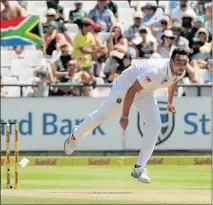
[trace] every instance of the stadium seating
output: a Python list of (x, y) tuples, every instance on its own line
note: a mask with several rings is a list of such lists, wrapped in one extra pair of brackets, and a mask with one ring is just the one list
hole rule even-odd
[(65, 7), (64, 10), (64, 17), (66, 21), (70, 18), (69, 17), (70, 10), (73, 10), (69, 7)]
[(1, 76), (4, 77), (10, 77), (10, 69), (6, 67), (1, 67)]
[(133, 24), (133, 20), (135, 12), (136, 11), (132, 8), (122, 8), (124, 9), (119, 9), (119, 22), (122, 23), (123, 27), (124, 26), (123, 28), (124, 30), (128, 28)]
[(25, 46), (24, 49), (25, 51), (32, 50), (36, 50), (36, 46), (34, 45), (27, 45), (29, 46)]
[(59, 4), (60, 5), (64, 7), (65, 8), (69, 8), (71, 11), (74, 7), (74, 1), (60, 1)]
[(21, 71), (27, 69), (25, 68), (30, 68), (30, 63), (26, 60), (28, 59), (13, 59), (12, 62), (10, 69), (10, 72), (11, 76), (19, 76), (19, 74)]
[(116, 1), (116, 3), (119, 9), (128, 8), (130, 8), (129, 2), (127, 1)]
[(30, 65), (30, 67), (33, 67), (45, 65), (44, 64), (45, 59), (42, 51), (40, 50), (27, 50), (29, 51), (25, 51), (23, 55), (24, 59), (26, 59)]
[(71, 24), (65, 23), (67, 24), (64, 24), (67, 29), (67, 32), (70, 33), (77, 33), (79, 29), (78, 28), (77, 24)]
[(97, 1), (83, 1), (83, 9), (86, 13), (90, 13), (88, 12), (95, 7), (97, 3)]
[[(5, 90), (8, 94), (8, 97), (20, 97), (20, 87), (14, 86), (7, 86), (9, 87), (4, 87), (4, 92)], [(14, 84), (18, 84), (18, 79), (15, 77), (4, 77), (3, 79), (2, 77), (4, 84), (10, 84), (10, 85)]]
[(35, 70), (32, 68), (28, 68), (20, 70), (18, 78), (19, 82), (22, 81), (26, 81), (24, 82), (28, 81), (29, 78), (34, 77)]
[(17, 59), (17, 55), (16, 55), (15, 51), (11, 50), (2, 50), (1, 53), (1, 67), (10, 67), (12, 65), (12, 61), (13, 59)]
[(36, 6), (40, 8), (45, 8), (43, 9), (47, 10), (47, 6), (46, 1), (36, 1)]

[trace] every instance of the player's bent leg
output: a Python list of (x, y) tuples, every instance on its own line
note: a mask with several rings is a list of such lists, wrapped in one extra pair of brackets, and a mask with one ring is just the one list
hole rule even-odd
[(111, 93), (110, 94), (105, 100), (98, 110), (96, 110), (88, 115), (83, 121), (80, 125), (74, 128), (71, 134), (66, 140), (64, 144), (64, 149), (65, 153), (69, 155), (72, 154), (76, 147), (77, 142), (82, 140), (89, 134), (98, 126), (102, 124), (119, 112), (122, 108), (123, 102), (123, 97), (124, 99), (126, 93), (126, 89), (118, 84), (113, 88)]
[(150, 183), (150, 179), (147, 173), (146, 166), (152, 154), (159, 134), (160, 134), (161, 128), (161, 121), (160, 114), (156, 99), (155, 98), (153, 94), (147, 94), (147, 95), (139, 97), (139, 98), (135, 100), (135, 103), (136, 107), (140, 114), (140, 116), (145, 124), (144, 127), (143, 132), (142, 145), (138, 159), (134, 169), (131, 175), (135, 178), (138, 178), (139, 181), (146, 183)]

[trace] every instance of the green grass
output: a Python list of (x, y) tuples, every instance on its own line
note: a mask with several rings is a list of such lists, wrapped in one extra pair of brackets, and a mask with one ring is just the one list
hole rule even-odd
[[(81, 190), (85, 189), (89, 190), (93, 189), (100, 190), (105, 190), (116, 189), (125, 191), (125, 189), (138, 190), (144, 189), (148, 190), (179, 189), (188, 189), (211, 190), (211, 166), (157, 166), (148, 166), (149, 174), (151, 177), (152, 183), (148, 185), (140, 183), (136, 180), (131, 178), (130, 174), (133, 168), (129, 166), (78, 166), (70, 167), (66, 166), (60, 167), (38, 167), (29, 166), (25, 168), (19, 168), (20, 172), (20, 189), (58, 189)], [(14, 197), (3, 196), (2, 197), (2, 204), (34, 203), (41, 204), (41, 203), (70, 204), (74, 203), (79, 204), (96, 204), (105, 203), (112, 204), (114, 203), (121, 204), (127, 203), (136, 204), (140, 202), (136, 200), (134, 201), (104, 200), (104, 201), (80, 199), (60, 199), (54, 198), (50, 199), (46, 198)], [(2, 187), (5, 187), (6, 176), (5, 173), (5, 167), (2, 167), (1, 183)], [(11, 175), (13, 175), (13, 166), (11, 169)], [(152, 203), (152, 201), (142, 202), (145, 203)], [(12, 177), (12, 183), (15, 181)]]
[(116, 202), (111, 200), (90, 200), (80, 199), (82, 200), (77, 199), (73, 200), (73, 201), (69, 199), (62, 199), (44, 198), (45, 199), (31, 198), (25, 197), (24, 200), (19, 197), (6, 197), (2, 198), (1, 204), (104, 204), (126, 204), (154, 204), (150, 202), (132, 201), (121, 201), (117, 200)]

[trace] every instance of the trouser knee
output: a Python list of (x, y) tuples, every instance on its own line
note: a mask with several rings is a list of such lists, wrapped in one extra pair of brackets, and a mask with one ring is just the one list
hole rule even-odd
[(151, 129), (153, 133), (154, 134), (158, 135), (160, 133), (162, 126), (162, 125), (161, 121), (157, 120), (155, 121), (154, 121), (150, 123), (148, 123), (149, 125), (149, 129)]
[(102, 123), (106, 121), (107, 119), (107, 115), (105, 113), (101, 112), (98, 110), (94, 111), (92, 114), (92, 118), (95, 122), (99, 122)]

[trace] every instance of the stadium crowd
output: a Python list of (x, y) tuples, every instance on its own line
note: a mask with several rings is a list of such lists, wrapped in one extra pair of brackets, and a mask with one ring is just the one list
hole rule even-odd
[[(212, 0), (192, 1), (185, 0), (155, 1), (115, 1), (109, 0), (87, 1), (61, 1), (57, 0), (37, 1), (15, 1), (1, 0), (1, 19), (7, 20), (21, 16), (34, 15), (39, 15), (42, 23), (43, 39), (43, 45), (38, 45), (11, 47), (1, 47), (1, 97), (20, 96), (19, 87), (7, 87), (2, 85), (7, 84), (32, 84), (37, 86), (27, 86), (22, 88), (23, 96), (61, 96), (66, 95), (77, 96), (81, 95), (98, 97), (108, 95), (108, 88), (96, 88), (96, 84), (112, 83), (115, 78), (134, 61), (138, 59), (163, 58), (169, 58), (174, 48), (182, 48), (189, 52), (190, 60), (186, 74), (182, 82), (184, 84), (211, 84), (212, 80)], [(49, 83), (81, 83), (86, 86), (82, 89), (74, 86), (49, 86)]]

